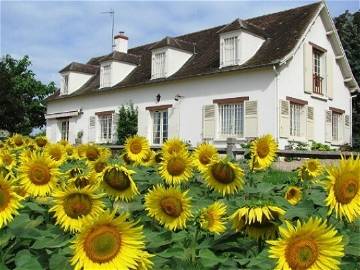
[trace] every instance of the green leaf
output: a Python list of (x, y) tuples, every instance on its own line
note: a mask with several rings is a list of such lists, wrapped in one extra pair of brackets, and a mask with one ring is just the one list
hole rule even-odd
[(16, 254), (15, 261), (16, 266), (15, 270), (41, 270), (43, 269), (39, 262), (38, 261), (35, 256), (34, 256), (27, 250), (21, 250)]
[(184, 255), (184, 249), (182, 248), (170, 248), (162, 252), (157, 254), (159, 256), (165, 258), (170, 258), (175, 257), (173, 258), (178, 258), (182, 259)]
[(41, 238), (35, 241), (35, 242), (32, 246), (33, 249), (37, 249), (52, 248), (57, 248), (65, 246), (70, 242), (70, 239), (66, 240), (64, 238), (60, 237), (54, 239), (46, 238)]
[(345, 248), (345, 252), (348, 256), (349, 255), (360, 257), (360, 247), (357, 242), (357, 245), (356, 246), (350, 245), (346, 246)]
[(72, 268), (69, 263), (68, 258), (59, 254), (54, 254), (50, 257), (49, 262), (49, 266), (50, 270), (56, 270), (60, 269), (65, 270), (71, 270)]
[(201, 260), (201, 263), (204, 267), (209, 268), (214, 267), (218, 264), (225, 261), (227, 259), (225, 258), (216, 256), (211, 250), (207, 249), (201, 249), (199, 252), (199, 256)]
[(42, 213), (47, 212), (47, 209), (44, 208), (33, 202), (27, 202), (26, 204), (25, 202), (25, 207), (26, 207), (35, 212)]

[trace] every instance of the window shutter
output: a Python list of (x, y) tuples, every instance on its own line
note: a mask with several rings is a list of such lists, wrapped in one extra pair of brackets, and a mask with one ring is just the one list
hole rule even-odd
[(221, 40), (220, 45), (220, 66), (221, 68), (224, 64), (224, 42), (225, 41)]
[(119, 114), (117, 113), (113, 113), (112, 116), (112, 141), (115, 145), (116, 144), (118, 140), (117, 135), (117, 129), (119, 118)]
[(350, 144), (351, 142), (351, 141), (350, 134), (351, 136), (350, 129), (351, 131), (350, 126), (351, 126), (350, 123), (350, 117), (349, 115), (345, 115), (344, 118), (344, 143)]
[(338, 138), (338, 144), (343, 144), (344, 142), (344, 134), (345, 130), (344, 121), (344, 115), (343, 113), (340, 117), (339, 121), (340, 121), (339, 125)]
[(327, 142), (331, 142), (332, 140), (332, 111), (330, 110), (326, 110), (325, 113), (325, 141)]
[(95, 142), (96, 136), (96, 117), (94, 116), (90, 116), (89, 119), (88, 137), (88, 142)]
[(148, 139), (150, 138), (149, 133), (149, 129), (148, 129), (150, 121), (151, 121), (150, 116), (150, 112), (144, 109), (143, 110), (139, 109), (138, 112), (138, 130), (137, 134), (140, 136), (142, 136)]
[(168, 114), (169, 118), (168, 120), (169, 138), (178, 137), (179, 137), (180, 121), (179, 108), (178, 108), (174, 106), (173, 107), (168, 109)]
[(287, 138), (289, 137), (290, 129), (290, 102), (285, 100), (280, 100), (280, 137)]
[(300, 137), (302, 138), (306, 138), (307, 132), (307, 106), (303, 106), (301, 107), (300, 116)]
[(333, 97), (333, 57), (328, 53), (325, 54), (326, 60), (326, 82), (327, 94), (328, 98), (332, 99)]
[(258, 118), (257, 101), (246, 101), (244, 102), (245, 108), (245, 114), (244, 129), (244, 133), (245, 137), (257, 137), (258, 135)]
[(304, 92), (308, 93), (312, 93), (313, 77), (313, 71), (312, 46), (308, 43), (305, 42), (303, 46), (304, 50), (303, 55), (304, 53)]
[(202, 109), (202, 135), (203, 139), (214, 139), (215, 135), (215, 105), (204, 105)]
[(308, 106), (307, 105), (306, 120), (306, 138), (309, 140), (313, 140), (314, 138), (314, 107)]

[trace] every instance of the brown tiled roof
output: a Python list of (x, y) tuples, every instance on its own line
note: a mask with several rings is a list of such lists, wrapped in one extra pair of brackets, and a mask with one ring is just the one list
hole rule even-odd
[[(116, 51), (113, 51), (113, 52), (107, 55), (97, 58), (96, 64), (99, 64), (106, 61), (112, 60), (124, 62), (131, 63), (136, 65), (140, 63), (141, 55), (136, 55), (128, 53), (124, 53)], [(93, 59), (91, 59), (88, 63), (88, 64), (92, 62)]]
[(263, 37), (267, 37), (266, 32), (261, 28), (251, 23), (240, 19), (237, 19), (235, 20), (218, 31), (219, 34), (242, 29), (252, 33), (259, 36)]
[(189, 42), (176, 38), (169, 37), (165, 37), (165, 38), (151, 46), (149, 49), (151, 50), (159, 48), (167, 47), (171, 47), (187, 51), (193, 52), (194, 50), (195, 43)]
[[(319, 9), (321, 2), (312, 4), (280, 12), (253, 18), (243, 21), (233, 22), (235, 25), (241, 22), (242, 25), (252, 29), (247, 31), (263, 30), (267, 38), (254, 56), (242, 65), (223, 68), (219, 69), (219, 32), (225, 27), (229, 25), (223, 25), (208, 29), (176, 37), (173, 39), (185, 41), (190, 44), (196, 43), (195, 48), (196, 53), (174, 74), (167, 78), (151, 80), (151, 50), (159, 42), (136, 47), (128, 50), (128, 54), (136, 55), (141, 57), (139, 65), (122, 81), (118, 84), (110, 88), (99, 91), (99, 71), (83, 86), (73, 93), (66, 96), (68, 97), (94, 93), (134, 86), (193, 77), (198, 76), (267, 66), (277, 64), (293, 50), (305, 31), (307, 27)], [(88, 64), (97, 65), (101, 62), (104, 56), (89, 59)], [(57, 97), (49, 97), (50, 100)]]
[(97, 69), (98, 69), (98, 66), (89, 64), (85, 64), (74, 62), (72, 62), (61, 70), (60, 69), (59, 73), (71, 71), (76, 72), (86, 73), (91, 74), (95, 74)]

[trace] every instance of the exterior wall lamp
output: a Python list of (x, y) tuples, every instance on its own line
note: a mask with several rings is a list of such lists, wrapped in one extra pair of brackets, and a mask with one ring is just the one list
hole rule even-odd
[(162, 95), (158, 94), (156, 96), (156, 101), (159, 102), (160, 102), (161, 98), (161, 96)]
[(179, 101), (181, 99), (185, 97), (178, 94), (176, 94), (174, 98), (175, 101)]

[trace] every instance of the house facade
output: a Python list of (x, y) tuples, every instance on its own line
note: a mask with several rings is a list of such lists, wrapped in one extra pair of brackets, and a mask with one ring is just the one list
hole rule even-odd
[(46, 132), (49, 139), (53, 141), (64, 139), (74, 143), (78, 133), (83, 132), (82, 142), (115, 143), (119, 106), (132, 102), (138, 109), (138, 134), (147, 137), (152, 145), (160, 145), (169, 137), (180, 137), (194, 146), (203, 141), (209, 141), (221, 147), (229, 137), (236, 138), (239, 143), (270, 132), (283, 148), (291, 142), (304, 142), (315, 141), (336, 146), (351, 143), (352, 117), (352, 98), (359, 90), (348, 63), (335, 28), (326, 6), (323, 2), (245, 20), (237, 19), (228, 24), (176, 37), (167, 37), (157, 42), (130, 49), (127, 48), (128, 39), (122, 32), (115, 36), (115, 50), (107, 55), (90, 59), (86, 64), (72, 63), (60, 71), (61, 89), (47, 99)]

